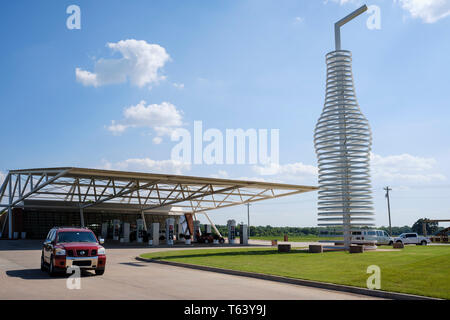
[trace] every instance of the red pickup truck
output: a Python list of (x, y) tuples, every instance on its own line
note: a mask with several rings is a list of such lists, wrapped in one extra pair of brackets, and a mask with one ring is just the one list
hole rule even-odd
[(105, 272), (106, 258), (106, 253), (105, 248), (100, 244), (103, 244), (103, 239), (98, 240), (93, 232), (87, 228), (65, 227), (54, 227), (49, 232), (46, 239), (43, 244), (41, 259), (41, 271), (47, 271), (52, 276), (58, 272), (66, 272), (67, 268), (77, 265), (80, 269), (95, 270), (96, 275), (101, 275)]

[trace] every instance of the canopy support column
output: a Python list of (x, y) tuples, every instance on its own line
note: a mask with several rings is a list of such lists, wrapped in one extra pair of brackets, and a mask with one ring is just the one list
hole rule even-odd
[(145, 217), (144, 211), (142, 209), (141, 212), (141, 218), (142, 216), (144, 230), (147, 232), (147, 227)]
[(12, 216), (12, 204), (13, 200), (12, 195), (12, 175), (10, 175), (9, 178), (9, 197), (8, 216), (8, 238), (11, 239), (13, 238), (13, 232), (12, 227), (13, 229)]
[(85, 227), (84, 214), (84, 210), (81, 206), (80, 209), (80, 219), (81, 227)]

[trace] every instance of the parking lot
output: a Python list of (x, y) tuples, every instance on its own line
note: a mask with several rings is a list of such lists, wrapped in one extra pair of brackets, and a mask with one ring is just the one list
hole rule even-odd
[(96, 276), (91, 270), (81, 275), (81, 289), (68, 289), (66, 285), (67, 276), (58, 276), (53, 278), (40, 270), (40, 251), (41, 241), (29, 240), (1, 240), (0, 245), (0, 299), (179, 299), (280, 299), (284, 300), (293, 299), (374, 299), (370, 297), (275, 282), (216, 273), (136, 261), (135, 257), (139, 254), (155, 250), (169, 250), (165, 248), (156, 249), (141, 247), (110, 247), (106, 244), (107, 252), (107, 267), (104, 276)]

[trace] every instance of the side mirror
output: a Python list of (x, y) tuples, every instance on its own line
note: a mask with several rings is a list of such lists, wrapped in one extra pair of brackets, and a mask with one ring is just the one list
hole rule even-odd
[(105, 240), (102, 238), (100, 238), (99, 241), (100, 244), (104, 244)]

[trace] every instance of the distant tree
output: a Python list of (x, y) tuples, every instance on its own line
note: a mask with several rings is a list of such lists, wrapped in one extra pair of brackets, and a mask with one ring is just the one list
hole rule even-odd
[[(415, 232), (419, 234), (423, 234), (423, 221), (428, 218), (421, 218), (416, 221), (411, 228), (413, 233), (414, 232)], [(435, 233), (439, 230), (439, 227), (437, 222), (426, 223), (426, 230), (428, 235), (431, 235)]]
[[(303, 236), (325, 234), (334, 235), (340, 233), (330, 227), (275, 227), (268, 225), (264, 226), (251, 226), (251, 236), (253, 237), (272, 236), (283, 236), (285, 233), (289, 236)], [(420, 219), (415, 224), (416, 226), (415, 231), (409, 226), (392, 226), (392, 233), (393, 236), (404, 233), (415, 232), (422, 234), (422, 226), (421, 221), (424, 219)], [(433, 234), (442, 228), (437, 228), (437, 224), (429, 224), (428, 226), (427, 233)], [(228, 230), (226, 225), (216, 225), (217, 228), (223, 236), (227, 236)], [(383, 226), (377, 229), (384, 230), (389, 233), (389, 227)], [(236, 228), (239, 232), (239, 223)]]
[[(411, 228), (412, 227), (406, 226), (399, 227), (393, 226), (392, 229), (392, 235), (390, 236), (394, 236), (399, 235), (403, 233), (408, 233), (413, 232)], [(388, 234), (389, 232), (389, 227), (383, 226), (378, 229), (386, 231)]]

